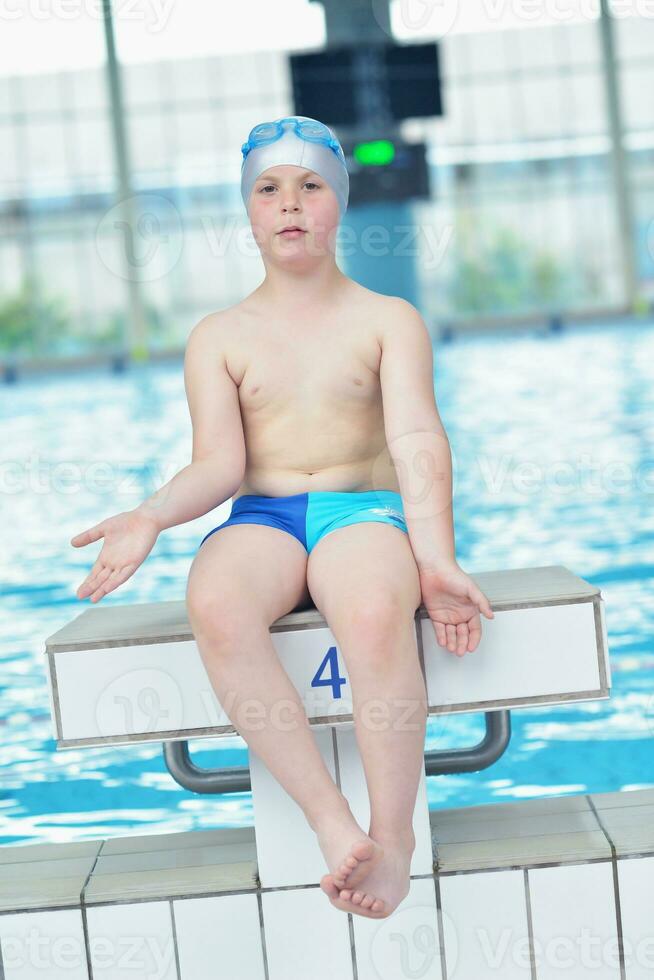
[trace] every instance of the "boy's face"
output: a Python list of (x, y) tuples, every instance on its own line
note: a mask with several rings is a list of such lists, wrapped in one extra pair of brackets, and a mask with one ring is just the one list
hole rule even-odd
[[(335, 232), (339, 222), (338, 199), (328, 182), (313, 171), (294, 165), (278, 165), (269, 168), (257, 178), (248, 202), (248, 212), (255, 239), (263, 252), (291, 260), (309, 255), (318, 256), (334, 251)], [(282, 234), (281, 229), (295, 224), (304, 231), (299, 234)]]

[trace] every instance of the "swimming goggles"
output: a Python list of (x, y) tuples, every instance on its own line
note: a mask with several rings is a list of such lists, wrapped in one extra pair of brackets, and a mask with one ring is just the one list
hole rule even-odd
[(345, 166), (345, 160), (343, 152), (339, 143), (333, 136), (328, 127), (319, 121), (299, 120), (293, 117), (285, 117), (278, 120), (258, 124), (251, 130), (247, 141), (242, 145), (241, 150), (244, 160), (251, 150), (257, 147), (269, 144), (276, 141), (284, 135), (284, 129), (292, 127), (298, 137), (308, 142), (320, 143), (330, 148)]

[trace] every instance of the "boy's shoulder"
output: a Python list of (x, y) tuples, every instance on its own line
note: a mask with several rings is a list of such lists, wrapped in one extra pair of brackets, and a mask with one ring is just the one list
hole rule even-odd
[(403, 312), (417, 311), (415, 307), (408, 301), (400, 296), (380, 293), (365, 287), (359, 287), (363, 290), (362, 295), (368, 302), (376, 304), (379, 310), (397, 314)]
[(416, 322), (421, 320), (420, 313), (412, 303), (400, 296), (383, 294), (370, 290), (365, 290), (369, 295), (366, 299), (366, 311), (375, 312), (377, 323), (382, 327), (389, 329), (397, 328), (400, 323)]
[(228, 307), (228, 308), (211, 312), (202, 317), (191, 329), (187, 338), (187, 350), (191, 347), (216, 349), (220, 344), (228, 327), (237, 321), (236, 307)]
[(373, 312), (385, 318), (396, 318), (403, 315), (409, 316), (418, 312), (410, 302), (399, 296), (381, 293), (356, 283), (357, 289), (357, 296), (363, 308), (368, 312)]

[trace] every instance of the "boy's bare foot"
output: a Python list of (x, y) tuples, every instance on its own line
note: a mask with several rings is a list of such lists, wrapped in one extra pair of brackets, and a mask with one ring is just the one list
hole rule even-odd
[(327, 863), (334, 886), (338, 888), (358, 886), (379, 862), (383, 854), (383, 847), (367, 835), (361, 828), (350, 811), (349, 806), (338, 813), (327, 813), (313, 828), (316, 833), (319, 845)]
[(364, 882), (358, 890), (351, 887), (339, 888), (332, 874), (327, 874), (321, 879), (320, 886), (335, 907), (343, 911), (372, 918), (381, 918), (388, 917), (408, 894), (410, 886), (410, 867), (412, 854), (415, 845), (385, 842), (381, 859), (365, 878)]

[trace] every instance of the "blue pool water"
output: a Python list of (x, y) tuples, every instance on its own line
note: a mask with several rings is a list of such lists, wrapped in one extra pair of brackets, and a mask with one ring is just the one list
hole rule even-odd
[[(559, 334), (467, 338), (436, 348), (436, 394), (454, 454), (456, 555), (466, 572), (560, 563), (601, 588), (606, 604), (613, 684), (609, 700), (514, 711), (510, 746), (496, 764), (481, 772), (428, 778), (430, 808), (446, 808), (543, 796), (640, 788), (654, 785), (654, 605), (652, 601), (654, 521), (654, 324), (568, 329)], [(180, 363), (137, 367), (120, 376), (99, 372), (27, 380), (0, 390), (3, 446), (0, 642), (0, 844), (29, 843), (249, 825), (253, 820), (249, 793), (212, 798), (183, 790), (165, 770), (160, 744), (56, 751), (52, 736), (43, 652), (45, 638), (90, 606), (74, 594), (99, 552), (101, 541), (78, 551), (68, 544), (73, 535), (116, 512), (132, 508), (190, 461), (191, 431)], [(228, 502), (199, 520), (164, 531), (148, 559), (130, 580), (101, 602), (106, 605), (184, 598), (187, 573), (201, 537), (230, 512)], [(482, 715), (458, 715), (429, 720), (427, 749), (473, 745), (484, 735)], [(189, 741), (192, 756), (200, 766), (247, 764), (247, 746), (238, 738)]]

